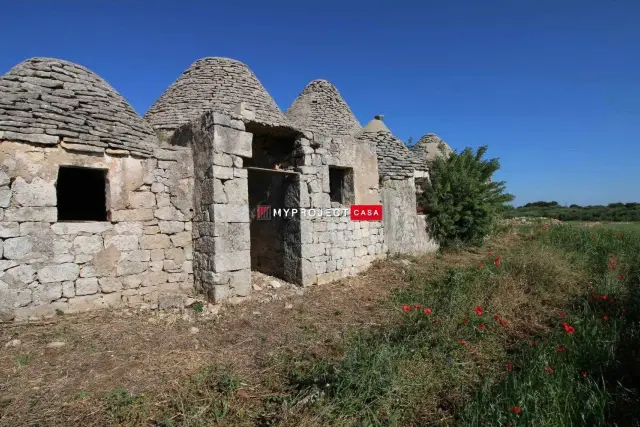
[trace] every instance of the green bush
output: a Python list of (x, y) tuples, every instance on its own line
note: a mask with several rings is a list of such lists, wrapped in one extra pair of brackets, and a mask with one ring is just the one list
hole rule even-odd
[(505, 183), (501, 181), (491, 181), (492, 176), (500, 167), (498, 159), (482, 159), (488, 147), (482, 146), (474, 153), (470, 147), (459, 153), (453, 152), (448, 158), (437, 157), (431, 166), (431, 180), (425, 183), (423, 195), (419, 203), (428, 215), (428, 220), (431, 233), (444, 246), (480, 245), (493, 230), (502, 211), (506, 209), (506, 203), (515, 199), (512, 195), (505, 193)]

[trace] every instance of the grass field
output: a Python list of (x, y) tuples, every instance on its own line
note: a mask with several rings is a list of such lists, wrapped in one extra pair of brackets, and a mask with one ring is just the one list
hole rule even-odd
[[(296, 301), (294, 311), (280, 311), (274, 322), (246, 317), (247, 311), (231, 311), (204, 332), (198, 352), (208, 348), (205, 358), (186, 351), (182, 356), (189, 369), (179, 369), (180, 357), (147, 360), (150, 376), (155, 370), (162, 379), (134, 380), (134, 367), (129, 367), (96, 385), (89, 380), (81, 391), (68, 384), (46, 398), (31, 388), (42, 369), (36, 363), (60, 364), (89, 347), (97, 349), (105, 340), (95, 333), (78, 347), (54, 354), (12, 351), (0, 357), (0, 372), (11, 380), (0, 386), (0, 425), (254, 426), (640, 426), (638, 387), (640, 383), (640, 227), (634, 223), (587, 227), (576, 225), (522, 227), (505, 233), (477, 251), (451, 251), (420, 259), (395, 258), (376, 266), (360, 278), (316, 290)], [(171, 342), (178, 324), (157, 330), (141, 322), (131, 334), (147, 329)], [(237, 334), (229, 337), (233, 315), (248, 323), (246, 335)], [(83, 327), (80, 321), (63, 319), (68, 331)], [(110, 342), (115, 352), (133, 353), (135, 344), (120, 348)], [(65, 376), (82, 375), (67, 365)], [(209, 349), (204, 342), (209, 336), (216, 344)], [(45, 326), (37, 334), (51, 334)], [(32, 328), (16, 334), (34, 334)]]

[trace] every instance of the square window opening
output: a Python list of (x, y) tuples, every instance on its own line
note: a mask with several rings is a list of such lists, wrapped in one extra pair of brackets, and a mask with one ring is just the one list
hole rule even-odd
[(353, 179), (353, 169), (343, 167), (329, 166), (330, 199), (331, 203), (338, 203), (342, 205), (349, 205), (355, 202), (354, 186)]
[(58, 221), (108, 221), (106, 202), (107, 182), (107, 171), (103, 169), (97, 169), (80, 167), (60, 166), (56, 185)]

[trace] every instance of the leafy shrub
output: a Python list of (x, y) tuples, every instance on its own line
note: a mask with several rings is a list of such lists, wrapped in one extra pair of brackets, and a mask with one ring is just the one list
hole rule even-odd
[(459, 153), (453, 152), (448, 158), (438, 156), (431, 167), (431, 180), (425, 183), (423, 196), (419, 202), (423, 207), (428, 216), (429, 225), (434, 236), (444, 246), (479, 245), (493, 231), (500, 213), (506, 208), (505, 203), (512, 201), (514, 197), (505, 192), (505, 183), (501, 181), (491, 181), (492, 176), (500, 167), (498, 159), (482, 159), (488, 147), (482, 146), (474, 153), (470, 147)]

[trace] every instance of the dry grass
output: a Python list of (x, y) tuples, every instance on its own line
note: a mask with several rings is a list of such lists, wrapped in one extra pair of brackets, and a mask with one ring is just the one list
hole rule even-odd
[[(59, 317), (40, 324), (22, 325), (0, 324), (0, 345), (17, 338), (22, 345), (0, 350), (0, 424), (13, 426), (30, 425), (110, 425), (104, 397), (122, 388), (134, 395), (144, 394), (152, 411), (166, 404), (168, 398), (184, 387), (185, 380), (204, 367), (214, 365), (223, 366), (243, 381), (236, 395), (234, 411), (243, 411), (267, 399), (282, 381), (279, 372), (280, 355), (305, 353), (327, 358), (340, 357), (339, 345), (349, 332), (387, 323), (397, 315), (397, 309), (391, 306), (389, 296), (392, 290), (406, 286), (405, 274), (407, 263), (397, 259), (376, 264), (363, 275), (335, 283), (312, 288), (303, 294), (289, 299), (264, 303), (255, 301), (227, 307), (215, 321), (189, 323), (176, 314), (161, 317), (156, 313), (121, 310)], [(446, 267), (487, 257), (484, 249), (475, 253), (465, 251), (427, 256), (412, 260), (423, 275), (434, 276), (443, 272)], [(510, 236), (485, 250), (495, 250), (513, 245), (517, 238)], [(64, 347), (46, 348), (47, 344), (55, 341), (65, 342)], [(200, 329), (196, 335), (188, 333), (192, 325)], [(293, 305), (292, 309), (285, 309), (285, 302)]]

